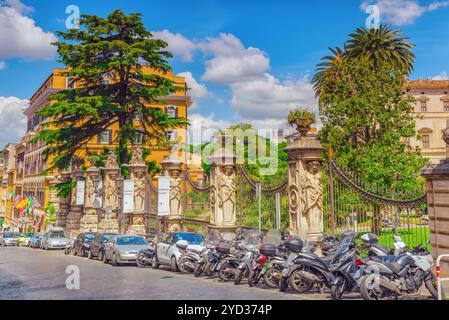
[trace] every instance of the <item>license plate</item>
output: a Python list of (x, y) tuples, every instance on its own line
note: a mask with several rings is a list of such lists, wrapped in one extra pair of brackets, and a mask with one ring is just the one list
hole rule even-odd
[(287, 277), (288, 275), (288, 269), (284, 269), (283, 271), (282, 269), (282, 275), (283, 277)]

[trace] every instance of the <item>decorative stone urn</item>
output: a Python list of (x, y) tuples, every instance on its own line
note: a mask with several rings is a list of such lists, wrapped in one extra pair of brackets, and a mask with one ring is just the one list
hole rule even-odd
[[(426, 187), (428, 206), (431, 249), (432, 256), (436, 259), (440, 255), (445, 254), (449, 254), (449, 159), (445, 159), (438, 164), (427, 166), (421, 170), (421, 175), (426, 178)], [(441, 272), (446, 276), (449, 276), (449, 259), (447, 258), (442, 260), (443, 263)], [(442, 138), (449, 147), (449, 128), (444, 130)]]
[(296, 121), (296, 130), (301, 134), (299, 135), (304, 137), (307, 136), (308, 132), (310, 131), (313, 120), (311, 119), (302, 118), (298, 118)]

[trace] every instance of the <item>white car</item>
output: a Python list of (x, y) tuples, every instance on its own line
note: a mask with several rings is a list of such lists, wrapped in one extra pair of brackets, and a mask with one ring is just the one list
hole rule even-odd
[(156, 246), (156, 253), (153, 259), (152, 267), (156, 269), (159, 268), (159, 265), (169, 265), (171, 269), (174, 273), (178, 271), (178, 262), (180, 258), (183, 251), (188, 247), (195, 250), (195, 249), (199, 251), (204, 248), (204, 237), (198, 234), (189, 232), (173, 232), (167, 234), (163, 236), (161, 240)]

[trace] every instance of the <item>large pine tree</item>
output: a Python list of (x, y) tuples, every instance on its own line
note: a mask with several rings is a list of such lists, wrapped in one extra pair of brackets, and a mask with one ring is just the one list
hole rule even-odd
[[(49, 121), (44, 126), (34, 140), (43, 140), (47, 146), (47, 154), (52, 159), (51, 168), (63, 169), (69, 166), (77, 150), (85, 146), (91, 140), (114, 124), (118, 124), (118, 137), (116, 142), (119, 146), (121, 164), (128, 163), (128, 149), (135, 139), (142, 135), (148, 141), (161, 141), (167, 129), (175, 128), (186, 123), (186, 119), (176, 118), (169, 118), (162, 108), (156, 106), (164, 103), (163, 98), (185, 88), (177, 88), (175, 83), (165, 76), (171, 69), (167, 61), (172, 55), (166, 50), (167, 42), (153, 38), (152, 34), (146, 29), (139, 14), (126, 15), (121, 10), (115, 10), (106, 19), (93, 15), (83, 15), (80, 19), (80, 28), (57, 33), (63, 40), (56, 43), (61, 62), (67, 67), (66, 76), (75, 79), (77, 85), (75, 89), (60, 91), (51, 98), (52, 103), (38, 112), (40, 116), (48, 117)], [(157, 72), (150, 74), (144, 72), (144, 65)]]

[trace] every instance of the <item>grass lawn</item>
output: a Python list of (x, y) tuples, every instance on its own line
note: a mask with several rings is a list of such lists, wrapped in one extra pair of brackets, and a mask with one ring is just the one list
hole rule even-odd
[[(411, 249), (417, 246), (422, 244), (426, 246), (426, 242), (430, 239), (429, 230), (429, 226), (413, 226), (410, 230), (403, 228), (397, 229), (398, 234), (400, 235), (402, 239), (407, 245)], [(391, 230), (383, 230), (379, 238), (379, 242), (385, 245), (392, 247), (393, 245), (393, 235)]]

